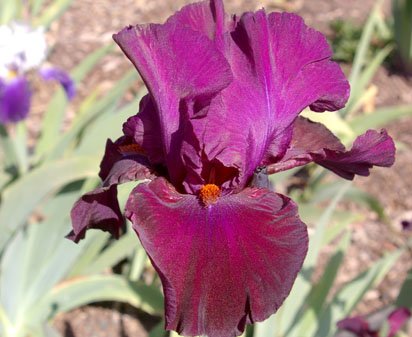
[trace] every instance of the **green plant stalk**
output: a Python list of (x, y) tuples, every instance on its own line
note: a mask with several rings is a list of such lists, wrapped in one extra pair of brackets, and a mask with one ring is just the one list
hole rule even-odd
[(360, 75), (362, 69), (366, 62), (367, 52), (369, 48), (375, 26), (382, 6), (383, 0), (378, 0), (375, 5), (370, 16), (367, 21), (363, 32), (356, 52), (352, 70), (350, 76), (349, 80), (351, 84), (356, 83)]
[(23, 6), (22, 0), (15, 0), (11, 1), (7, 0), (1, 0), (0, 3), (0, 25), (3, 24), (7, 24), (14, 19), (20, 18), (22, 14)]
[(392, 0), (392, 11), (394, 19), (394, 37), (397, 44), (399, 55), (401, 59), (401, 63), (403, 68), (408, 74), (412, 74), (412, 0)]

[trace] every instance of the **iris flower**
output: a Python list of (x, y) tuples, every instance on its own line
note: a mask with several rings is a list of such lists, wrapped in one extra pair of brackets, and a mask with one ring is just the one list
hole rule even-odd
[[(14, 22), (9, 25), (4, 25), (0, 26), (0, 123), (18, 122), (26, 117), (30, 109), (31, 98), (32, 94), (26, 74), (33, 69), (37, 69), (44, 62), (47, 55), (47, 46), (43, 28), (34, 29), (24, 24)], [(73, 98), (75, 91), (74, 83), (66, 72), (58, 68), (51, 67), (39, 69), (39, 73), (42, 78), (46, 80), (54, 80), (59, 82), (63, 87), (69, 100)]]
[[(350, 331), (352, 333), (357, 337), (377, 337), (382, 336), (379, 331), (379, 326), (373, 326), (364, 318), (360, 316), (354, 316), (356, 317), (346, 318), (342, 320), (337, 323), (337, 327), (342, 330)], [(388, 332), (386, 337), (394, 337), (399, 330), (404, 326), (407, 321), (411, 316), (410, 310), (404, 307), (400, 307), (393, 310), (385, 319), (389, 326)]]
[(348, 99), (349, 85), (338, 65), (331, 61), (331, 50), (322, 34), (306, 26), (299, 16), (287, 13), (248, 12), (239, 17), (226, 15), (221, 0), (211, 0), (188, 5), (172, 16), (165, 23), (131, 26), (114, 35), (114, 39), (139, 72), (150, 92), (140, 102), (139, 113), (126, 120), (123, 129), (124, 135), (114, 142), (108, 140), (100, 172), (102, 186), (82, 196), (72, 208), (73, 231), (68, 236), (76, 242), (83, 238), (87, 229), (96, 228), (111, 232), (116, 238), (124, 220), (117, 201), (117, 185), (126, 181), (145, 180), (134, 188), (127, 201), (125, 212), (161, 279), (165, 296), (166, 328), (186, 336), (205, 335), (212, 337), (229, 337), (241, 334), (247, 324), (266, 319), (278, 309), (289, 293), (307, 252), (308, 238), (306, 226), (299, 218), (296, 204), (286, 196), (273, 192), (268, 183), (267, 175), (309, 163), (315, 162), (348, 179), (352, 179), (355, 174), (368, 175), (372, 165), (391, 166), (394, 160), (394, 143), (385, 131), (370, 131), (356, 139), (351, 150), (347, 151), (338, 139), (323, 126), (298, 116), (306, 106), (317, 112), (342, 109)]

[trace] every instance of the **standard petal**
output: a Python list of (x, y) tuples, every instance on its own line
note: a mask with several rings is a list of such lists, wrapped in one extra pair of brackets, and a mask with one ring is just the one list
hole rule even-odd
[(290, 125), (304, 108), (310, 106), (314, 111), (337, 110), (344, 106), (349, 96), (349, 85), (338, 65), (330, 60), (332, 54), (331, 50), (322, 34), (307, 27), (299, 16), (287, 13), (273, 13), (268, 15), (262, 10), (255, 13), (246, 13), (238, 20), (236, 28), (225, 39), (224, 53), (230, 64), (235, 79), (212, 103), (205, 118), (191, 120), (195, 134), (199, 137), (201, 147), (209, 161), (217, 160), (227, 167), (238, 167), (242, 176), (239, 180), (242, 187), (247, 183), (256, 167), (266, 160), (269, 150), (271, 158), (279, 158), (286, 152), (290, 139)]
[(208, 37), (185, 26), (169, 20), (165, 25), (152, 25), (129, 27), (112, 36), (140, 73), (148, 88), (155, 105), (159, 127), (158, 131), (171, 180), (176, 183), (180, 178), (182, 165), (179, 152), (184, 132), (184, 121), (195, 115), (206, 107), (214, 96), (231, 82), (233, 78), (229, 64), (222, 54)]
[(214, 204), (204, 207), (196, 196), (178, 193), (164, 178), (158, 178), (147, 184), (140, 184), (131, 194), (126, 206), (126, 215), (132, 222), (135, 230), (161, 278), (166, 298), (166, 328), (174, 330), (185, 336), (206, 335), (212, 337), (230, 337), (241, 334), (246, 324), (264, 320), (278, 309), (290, 291), (293, 283), (306, 255), (308, 240), (306, 227), (298, 218), (296, 205), (288, 198), (265, 189), (247, 188), (238, 194), (224, 195)]
[(53, 80), (58, 81), (64, 90), (68, 99), (71, 100), (74, 98), (76, 91), (75, 83), (68, 73), (63, 70), (59, 68), (54, 67), (52, 68), (44, 68), (39, 71), (40, 75), (46, 80)]
[(30, 86), (27, 80), (23, 77), (18, 77), (6, 82), (0, 79), (0, 123), (4, 123), (17, 122), (24, 119), (27, 115), (30, 109), (31, 94)]
[(357, 137), (353, 144), (352, 149), (347, 152), (338, 138), (331, 133), (323, 124), (314, 122), (302, 117), (298, 117), (294, 124), (292, 139), (289, 148), (282, 159), (267, 166), (268, 174), (271, 174), (309, 163), (314, 162), (327, 168), (344, 178), (349, 179), (353, 179), (355, 174), (365, 176), (369, 175), (369, 170), (374, 166), (390, 167), (394, 162), (395, 154), (395, 146), (392, 139), (385, 130), (379, 132), (371, 130), (367, 131), (364, 135)]
[(92, 228), (99, 229), (110, 232), (114, 237), (118, 238), (120, 229), (124, 222), (124, 221), (117, 199), (117, 185), (113, 185), (108, 187), (99, 188), (91, 192), (84, 195), (76, 202), (71, 211), (71, 217), (73, 229), (67, 236), (67, 238), (77, 243), (84, 238), (87, 230)]
[(200, 32), (211, 40), (214, 40), (217, 45), (220, 46), (224, 34), (233, 27), (233, 20), (229, 20), (224, 10), (223, 0), (210, 0), (202, 1), (185, 6), (171, 17), (167, 21), (186, 26), (195, 31)]

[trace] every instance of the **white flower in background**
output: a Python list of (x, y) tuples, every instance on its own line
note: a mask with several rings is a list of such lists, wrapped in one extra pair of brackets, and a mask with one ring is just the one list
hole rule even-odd
[(45, 61), (47, 54), (47, 45), (44, 30), (41, 26), (35, 30), (24, 24), (13, 22), (12, 24), (0, 26), (0, 76), (5, 77), (7, 70), (21, 74), (39, 66)]
[(16, 122), (26, 117), (30, 108), (31, 92), (29, 83), (25, 77), (25, 73), (36, 68), (42, 77), (47, 80), (51, 79), (59, 81), (63, 87), (69, 99), (73, 98), (75, 91), (74, 83), (65, 71), (57, 68), (40, 68), (47, 56), (47, 44), (43, 27), (33, 28), (25, 24), (14, 22), (8, 25), (4, 25), (0, 26), (0, 123)]

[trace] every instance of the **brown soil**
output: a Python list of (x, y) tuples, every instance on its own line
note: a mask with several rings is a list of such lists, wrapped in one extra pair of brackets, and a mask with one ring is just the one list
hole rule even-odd
[[(409, 197), (412, 186), (411, 172), (412, 160), (409, 150), (412, 146), (412, 119), (405, 119), (389, 126), (388, 130), (398, 142), (402, 142), (406, 147), (398, 151), (396, 164), (390, 169), (374, 169), (369, 179), (357, 178), (356, 185), (372, 193), (382, 202), (391, 220), (390, 224), (381, 223), (373, 213), (367, 214), (367, 221), (350, 225), (353, 232), (352, 244), (345, 259), (344, 267), (339, 277), (340, 284), (346, 281), (380, 257), (385, 250), (392, 250), (404, 243), (412, 235), (400, 231), (400, 220), (412, 220), (412, 198)], [(111, 35), (127, 25), (148, 22), (160, 22), (190, 0), (180, 0), (171, 1), (163, 0), (76, 0), (60, 21), (53, 25), (49, 38), (55, 44), (50, 60), (54, 64), (69, 69), (76, 65), (90, 52), (101, 46), (111, 42)], [(269, 10), (284, 9), (297, 12), (302, 15), (307, 23), (325, 33), (329, 33), (329, 22), (338, 18), (360, 23), (364, 21), (375, 1), (371, 0), (297, 0), (285, 1), (263, 0), (225, 0), (227, 12), (238, 13), (264, 6)], [(54, 325), (67, 337), (147, 337), (146, 329), (134, 314), (120, 312), (112, 308), (89, 306), (58, 316)], [(121, 52), (117, 52), (104, 59), (99, 66), (79, 87), (79, 96), (71, 106), (70, 114), (74, 114), (78, 102), (95, 87), (99, 87), (103, 92), (109, 90), (115, 81), (132, 67)], [(369, 291), (365, 299), (357, 309), (357, 313), (367, 313), (393, 301), (408, 269), (412, 267), (411, 253), (405, 254), (390, 272), (381, 286), (377, 289)], [(380, 69), (374, 81), (379, 90), (375, 102), (377, 106), (412, 103), (412, 82), (385, 69)], [(43, 111), (46, 94), (41, 91), (35, 102), (35, 112)], [(32, 118), (35, 132), (40, 113), (34, 113)]]

